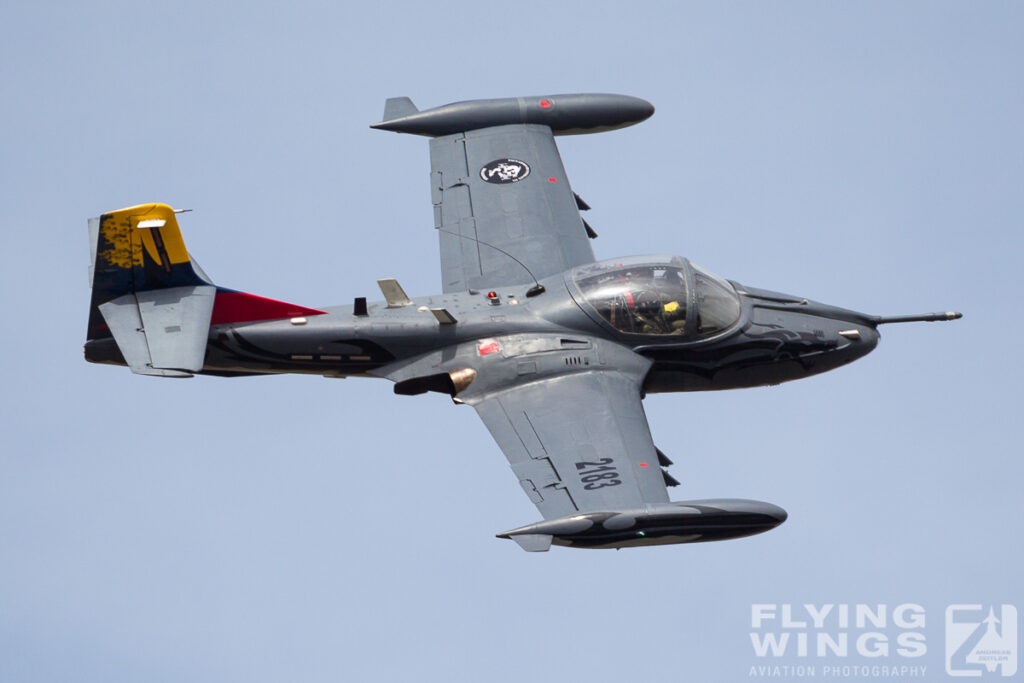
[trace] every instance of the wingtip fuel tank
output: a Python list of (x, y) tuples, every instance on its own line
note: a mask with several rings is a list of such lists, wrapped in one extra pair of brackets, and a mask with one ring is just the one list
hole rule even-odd
[(547, 551), (551, 544), (582, 548), (618, 548), (646, 545), (656, 545), (716, 541), (755, 535), (772, 529), (783, 523), (789, 516), (783, 508), (765, 502), (741, 499), (717, 499), (674, 502), (648, 506), (642, 509), (591, 512), (543, 521), (501, 533), (498, 537), (514, 540), (525, 550), (532, 552)]
[(453, 103), (418, 112), (408, 98), (393, 98), (385, 109), (384, 120), (370, 126), (375, 129), (433, 137), (510, 124), (538, 124), (550, 127), (555, 135), (581, 134), (611, 130), (637, 124), (654, 114), (654, 105), (637, 97), (614, 94), (562, 94), (509, 98), (475, 100)]

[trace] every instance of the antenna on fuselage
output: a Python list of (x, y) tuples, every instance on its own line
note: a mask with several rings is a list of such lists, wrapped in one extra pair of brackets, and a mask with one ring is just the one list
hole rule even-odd
[(441, 232), (458, 237), (470, 240), (482, 245), (492, 248), (509, 257), (523, 268), (535, 282), (535, 286), (530, 288), (524, 295), (529, 298), (536, 296), (545, 292), (546, 288), (542, 285), (532, 272), (524, 263), (508, 252), (496, 246), (483, 241), (476, 238), (465, 235), (441, 228), (436, 228)]

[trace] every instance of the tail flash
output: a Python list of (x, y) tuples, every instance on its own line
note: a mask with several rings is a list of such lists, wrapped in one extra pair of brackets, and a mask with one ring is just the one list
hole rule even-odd
[(95, 362), (125, 363), (136, 373), (161, 376), (186, 377), (203, 368), (210, 325), (320, 314), (316, 310), (216, 287), (189, 256), (173, 208), (164, 204), (147, 204), (110, 212), (90, 221), (92, 244), (92, 295), (86, 345), (86, 359)]
[(93, 242), (92, 297), (87, 335), (87, 359), (91, 359), (89, 352), (90, 343), (113, 338), (124, 361), (135, 373), (166, 376), (188, 376), (202, 367), (211, 315), (216, 293), (215, 287), (199, 275), (188, 254), (173, 209), (163, 203), (131, 207), (105, 214), (90, 223)]
[(109, 337), (109, 333), (104, 335), (102, 318), (98, 314), (98, 306), (122, 295), (135, 292), (184, 286), (198, 286), (211, 284), (199, 276), (186, 249), (173, 208), (164, 204), (148, 204), (117, 210), (90, 221), (93, 242), (92, 295), (92, 310), (87, 338)]

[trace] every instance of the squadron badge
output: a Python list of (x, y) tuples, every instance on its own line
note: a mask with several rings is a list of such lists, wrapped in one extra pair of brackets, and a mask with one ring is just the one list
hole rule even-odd
[(504, 184), (517, 182), (528, 176), (530, 172), (530, 167), (524, 162), (516, 159), (506, 158), (492, 161), (480, 169), (480, 177), (487, 182), (497, 184)]

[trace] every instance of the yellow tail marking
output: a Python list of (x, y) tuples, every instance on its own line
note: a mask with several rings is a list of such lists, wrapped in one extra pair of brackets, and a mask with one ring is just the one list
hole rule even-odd
[(111, 214), (104, 214), (101, 219), (100, 231), (102, 236), (103, 244), (109, 244), (111, 248), (104, 248), (97, 253), (97, 269), (120, 268), (129, 270), (132, 266), (132, 253), (130, 233), (130, 224), (126, 215), (117, 216), (116, 212)]
[[(107, 260), (113, 265), (120, 267), (143, 266), (143, 249), (156, 265), (163, 267), (190, 261), (173, 208), (165, 204), (145, 204), (121, 209), (105, 215), (100, 227), (106, 239), (115, 246), (114, 253), (108, 255)], [(144, 220), (153, 225), (160, 220), (164, 223), (158, 227), (138, 227)], [(160, 251), (166, 254), (169, 263), (165, 264)], [(125, 239), (130, 239), (130, 246)]]
[[(152, 204), (121, 210), (129, 213), (132, 229), (132, 237), (133, 245), (140, 243), (153, 261), (159, 266), (167, 266), (161, 257), (158, 242), (162, 245), (171, 265), (190, 261), (173, 209), (166, 204)], [(143, 221), (163, 221), (163, 225), (158, 227), (138, 227)], [(141, 265), (141, 253), (139, 253), (136, 264)]]

